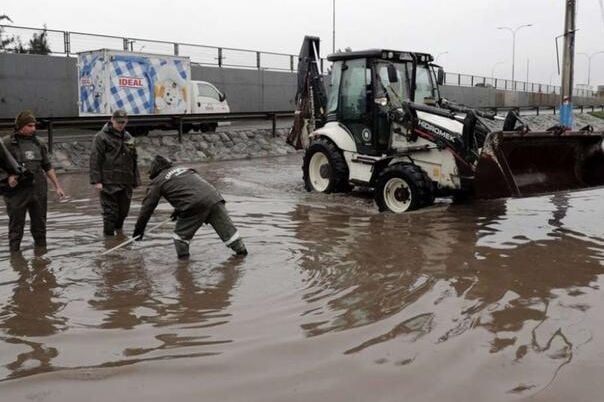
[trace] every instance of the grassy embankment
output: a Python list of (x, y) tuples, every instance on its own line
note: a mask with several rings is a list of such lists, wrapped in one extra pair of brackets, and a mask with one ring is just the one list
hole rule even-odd
[(604, 119), (604, 112), (600, 111), (598, 112), (594, 112), (590, 113), (590, 115), (603, 119)]

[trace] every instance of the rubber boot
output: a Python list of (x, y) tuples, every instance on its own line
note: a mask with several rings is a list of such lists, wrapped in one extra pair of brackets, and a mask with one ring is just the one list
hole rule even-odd
[(115, 227), (113, 222), (108, 221), (104, 221), (103, 224), (103, 232), (105, 236), (114, 236), (115, 234)]
[(9, 244), (9, 248), (11, 253), (19, 252), (20, 250), (20, 245), (21, 241), (19, 240), (10, 240)]
[(190, 255), (189, 252), (189, 243), (186, 241), (182, 240), (174, 239), (174, 243), (178, 259), (188, 259)]
[(45, 237), (36, 237), (38, 238), (34, 238), (34, 247), (39, 248), (46, 248), (47, 246), (47, 242)]
[(230, 245), (228, 246), (238, 255), (244, 256), (248, 254), (247, 250), (244, 244), (242, 239), (238, 239)]

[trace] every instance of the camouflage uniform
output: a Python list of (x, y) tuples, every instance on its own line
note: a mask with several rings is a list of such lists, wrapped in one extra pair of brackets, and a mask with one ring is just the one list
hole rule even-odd
[(21, 177), (17, 186), (4, 194), (4, 198), (9, 218), (9, 246), (11, 251), (18, 251), (23, 237), (26, 217), (27, 212), (30, 217), (30, 229), (36, 247), (46, 247), (47, 187), (47, 181), (46, 174), (52, 167), (49, 159), (47, 147), (35, 136), (23, 136), (16, 133), (4, 139), (5, 146), (18, 163), (25, 168), (28, 173), (28, 177)]

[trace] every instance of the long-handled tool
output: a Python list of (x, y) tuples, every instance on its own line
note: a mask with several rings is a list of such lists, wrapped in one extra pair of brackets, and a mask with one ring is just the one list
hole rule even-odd
[[(131, 243), (138, 239), (141, 235), (134, 237), (133, 237), (110, 249), (105, 251), (98, 255), (102, 256), (106, 255)], [(153, 226), (146, 231), (146, 233), (152, 232), (171, 220), (172, 219), (171, 217)]]

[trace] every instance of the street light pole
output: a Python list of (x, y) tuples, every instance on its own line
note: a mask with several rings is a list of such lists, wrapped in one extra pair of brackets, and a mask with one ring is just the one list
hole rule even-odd
[(493, 82), (494, 80), (495, 69), (498, 65), (506, 63), (504, 61), (500, 61), (496, 63), (495, 63), (492, 68), (491, 71), (491, 78)]
[(336, 0), (333, 0), (332, 5), (332, 49), (332, 53), (335, 53), (335, 16), (336, 4)]
[[(519, 29), (526, 27), (530, 27), (533, 25), (531, 24), (524, 24), (526, 25), (521, 25), (515, 28), (505, 27), (507, 26), (501, 27), (497, 27), (498, 30), (506, 30), (510, 32), (511, 32), (513, 41), (512, 52), (512, 82), (514, 82), (515, 76), (515, 56), (516, 38), (516, 34)], [(515, 88), (515, 84), (513, 84), (514, 86)]]
[(578, 52), (577, 54), (586, 56), (588, 59), (588, 74), (587, 83), (588, 87), (590, 87), (591, 81), (591, 66), (592, 58), (597, 55), (600, 54), (604, 54), (604, 51), (599, 51), (595, 52), (590, 55), (586, 53), (582, 52)]
[(440, 56), (450, 53), (447, 51), (443, 51), (445, 52), (438, 53), (436, 57), (435, 58), (435, 62), (437, 62), (440, 57)]

